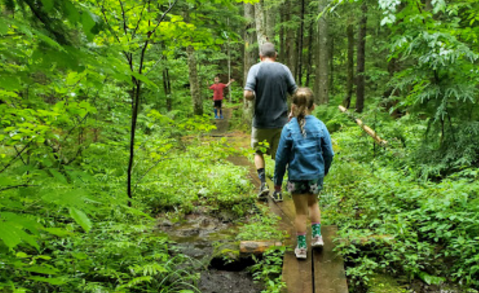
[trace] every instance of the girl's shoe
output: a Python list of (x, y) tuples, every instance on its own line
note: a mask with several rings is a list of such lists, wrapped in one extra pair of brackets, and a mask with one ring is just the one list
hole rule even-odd
[(306, 259), (307, 257), (307, 249), (302, 247), (296, 247), (294, 253), (295, 251), (296, 258), (299, 259)]
[(314, 248), (322, 248), (324, 246), (324, 242), (322, 236), (316, 236), (312, 238), (311, 246)]

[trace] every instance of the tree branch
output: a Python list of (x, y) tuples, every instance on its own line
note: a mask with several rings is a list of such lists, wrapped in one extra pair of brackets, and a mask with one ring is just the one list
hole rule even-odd
[(129, 39), (127, 29), (127, 23), (126, 21), (124, 8), (123, 3), (121, 0), (119, 0), (120, 5), (122, 13), (123, 23), (123, 27), (125, 35), (129, 41)]
[(39, 185), (33, 185), (24, 184), (20, 185), (10, 186), (0, 189), (0, 192), (7, 190), (12, 189), (23, 187), (28, 187), (37, 186)]
[(138, 19), (135, 29), (133, 31), (131, 38), (131, 40), (133, 40), (139, 27), (139, 25), (142, 19), (144, 10), (146, 6), (146, 3), (145, 3), (142, 8), (139, 19)]
[(21, 155), (30, 145), (33, 141), (33, 139), (29, 141), (21, 151), (17, 153), (17, 155), (8, 162), (0, 172), (1, 173), (3, 173), (17, 158), (21, 156)]

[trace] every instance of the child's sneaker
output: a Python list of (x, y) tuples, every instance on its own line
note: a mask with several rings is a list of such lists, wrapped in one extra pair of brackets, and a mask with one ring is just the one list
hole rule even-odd
[(311, 246), (314, 248), (321, 248), (325, 245), (324, 244), (322, 236), (318, 236), (320, 235), (313, 237), (312, 239)]
[(296, 258), (299, 259), (306, 259), (307, 257), (307, 249), (302, 247), (296, 247), (294, 253), (295, 251)]
[(221, 114), (220, 119), (224, 119), (224, 116), (222, 115)]
[(219, 119), (220, 118), (216, 115), (215, 114), (215, 119)]
[(271, 193), (271, 199), (272, 197), (273, 201), (278, 202), (282, 202), (283, 200), (282, 192), (280, 191), (274, 191), (272, 195)]
[(269, 189), (267, 184), (265, 183), (267, 182), (262, 182), (259, 191), (257, 198), (258, 196), (258, 199), (262, 199), (266, 197), (269, 193)]

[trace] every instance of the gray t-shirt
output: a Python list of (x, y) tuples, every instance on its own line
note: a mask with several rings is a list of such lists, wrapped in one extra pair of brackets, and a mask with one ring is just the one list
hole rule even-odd
[(291, 72), (287, 66), (277, 62), (261, 62), (252, 66), (249, 71), (246, 82), (245, 89), (255, 92), (255, 111), (253, 119), (253, 127), (262, 129), (281, 128), (288, 122), (287, 93), (292, 94), (296, 91), (297, 87)]

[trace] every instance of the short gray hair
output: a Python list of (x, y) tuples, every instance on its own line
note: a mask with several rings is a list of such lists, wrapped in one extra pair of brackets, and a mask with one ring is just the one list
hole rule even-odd
[(260, 46), (260, 55), (264, 57), (272, 58), (276, 57), (276, 53), (275, 48), (273, 44), (269, 42), (267, 42)]

